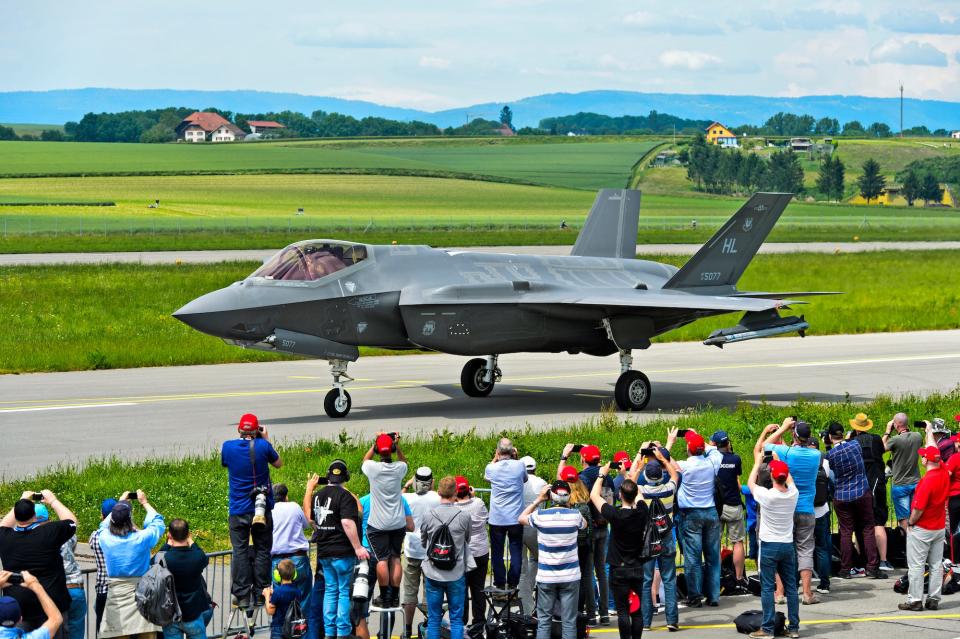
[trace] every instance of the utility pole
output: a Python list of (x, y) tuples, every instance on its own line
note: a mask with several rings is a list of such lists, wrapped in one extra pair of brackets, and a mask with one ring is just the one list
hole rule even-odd
[(903, 96), (904, 88), (901, 82), (900, 87), (900, 138), (903, 139)]

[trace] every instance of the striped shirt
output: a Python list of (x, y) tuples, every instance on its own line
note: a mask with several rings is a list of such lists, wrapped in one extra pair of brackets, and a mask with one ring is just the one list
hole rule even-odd
[(99, 539), (100, 529), (98, 528), (89, 536), (88, 544), (94, 555), (97, 569), (95, 590), (97, 594), (106, 595), (108, 590), (106, 566), (104, 555), (99, 543)]
[(836, 477), (836, 487), (834, 497), (834, 502), (847, 502), (859, 499), (868, 491), (868, 484), (860, 445), (855, 441), (844, 441), (833, 446), (827, 453), (827, 459)]
[(586, 526), (586, 522), (578, 510), (569, 508), (556, 507), (534, 511), (529, 517), (529, 524), (538, 531), (538, 571), (536, 579), (538, 583), (566, 583), (579, 581), (581, 575), (577, 547), (578, 531)]
[(659, 498), (668, 515), (673, 515), (674, 503), (677, 486), (675, 482), (671, 480), (667, 481), (656, 485), (647, 484), (638, 486), (639, 492), (641, 497), (648, 507), (649, 507), (654, 497)]

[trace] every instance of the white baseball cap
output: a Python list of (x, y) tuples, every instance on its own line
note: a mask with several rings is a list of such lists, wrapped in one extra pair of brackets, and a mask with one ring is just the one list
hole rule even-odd
[(537, 462), (530, 456), (525, 456), (519, 459), (524, 465), (527, 471), (532, 471), (536, 470)]

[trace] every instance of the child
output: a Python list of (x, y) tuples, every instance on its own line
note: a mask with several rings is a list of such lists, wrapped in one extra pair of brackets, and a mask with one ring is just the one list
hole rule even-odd
[(283, 639), (283, 628), (287, 610), (291, 602), (299, 598), (299, 591), (293, 583), (296, 577), (296, 569), (291, 559), (283, 559), (277, 565), (275, 577), (279, 577), (279, 583), (264, 589), (264, 597), (267, 601), (266, 612), (272, 616), (271, 623), (271, 639)]

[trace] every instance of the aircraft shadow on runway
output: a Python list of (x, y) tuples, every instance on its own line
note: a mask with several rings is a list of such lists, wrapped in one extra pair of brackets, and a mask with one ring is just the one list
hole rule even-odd
[[(463, 420), (512, 419), (522, 423), (526, 417), (575, 414), (594, 414), (613, 405), (612, 383), (609, 392), (579, 388), (562, 388), (548, 386), (499, 384), (487, 398), (467, 398), (455, 384), (436, 384), (423, 386), (441, 396), (433, 400), (406, 402), (389, 405), (365, 404), (364, 399), (372, 397), (366, 392), (355, 392), (353, 409), (348, 417), (341, 421), (333, 421), (324, 414), (319, 403), (315, 405), (317, 413), (261, 421), (268, 425), (299, 424), (310, 422), (353, 423), (374, 420), (436, 418)], [(667, 413), (704, 406), (733, 407), (739, 402), (791, 403), (800, 398), (817, 402), (868, 401), (869, 397), (817, 392), (784, 393), (767, 395), (743, 393), (726, 384), (705, 382), (695, 383), (662, 382), (653, 384), (654, 399), (641, 414), (654, 415), (659, 411)]]

